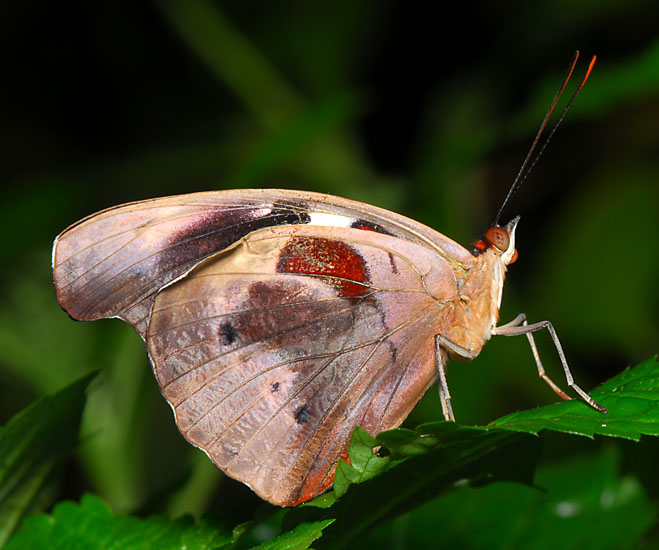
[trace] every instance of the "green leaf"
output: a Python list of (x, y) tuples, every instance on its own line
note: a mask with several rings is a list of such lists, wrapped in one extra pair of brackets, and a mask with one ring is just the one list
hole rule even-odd
[(313, 507), (320, 508), (324, 509), (329, 508), (336, 502), (336, 496), (334, 490), (329, 491), (320, 495), (312, 500), (301, 504), (300, 507)]
[(44, 494), (49, 490), (50, 483), (62, 463), (76, 446), (79, 426), (86, 398), (86, 389), (95, 374), (91, 374), (74, 383), (52, 396), (43, 397), (13, 417), (0, 431), (0, 547), (5, 542), (24, 516), (30, 512), (41, 509), (49, 503), (43, 501)]
[[(247, 523), (238, 525), (233, 531), (216, 522), (203, 519), (196, 523), (188, 516), (173, 520), (164, 516), (154, 515), (143, 519), (128, 515), (115, 515), (105, 501), (93, 494), (85, 494), (79, 504), (69, 501), (60, 502), (54, 509), (52, 515), (43, 514), (26, 519), (24, 527), (7, 543), (6, 550), (26, 550), (47, 548), (55, 550), (77, 548), (144, 550), (207, 550), (233, 547), (248, 527)], [(323, 530), (334, 521), (326, 519), (321, 521), (297, 524), (293, 529), (257, 546), (260, 550), (303, 550), (320, 537)]]
[(659, 362), (653, 358), (633, 368), (628, 368), (602, 385), (591, 394), (594, 399), (608, 409), (608, 413), (604, 415), (594, 410), (581, 401), (576, 400), (509, 414), (493, 422), (491, 426), (530, 433), (537, 433), (544, 429), (577, 434), (591, 437), (595, 434), (629, 439), (638, 441), (641, 435), (659, 435)]
[(374, 477), (382, 472), (386, 469), (390, 462), (388, 457), (378, 457), (373, 449), (377, 444), (376, 439), (359, 426), (355, 428), (349, 447), (349, 453), (350, 463), (339, 461), (336, 472), (334, 482), (334, 492), (337, 498), (341, 497), (347, 490), (350, 484), (363, 482)]
[(269, 541), (259, 545), (253, 548), (260, 550), (305, 550), (316, 540), (322, 536), (322, 531), (335, 521), (333, 519), (321, 520), (323, 521), (304, 523), (298, 524), (295, 528)]
[(24, 550), (48, 548), (53, 550), (78, 548), (113, 549), (119, 548), (124, 549), (194, 550), (215, 549), (229, 546), (233, 543), (231, 533), (223, 532), (213, 525), (203, 523), (195, 524), (191, 518), (187, 517), (172, 520), (163, 516), (154, 516), (144, 519), (128, 516), (115, 516), (105, 502), (97, 496), (86, 494), (79, 504), (69, 501), (60, 502), (54, 509), (52, 515), (43, 514), (26, 519), (24, 527), (7, 543), (6, 550)]

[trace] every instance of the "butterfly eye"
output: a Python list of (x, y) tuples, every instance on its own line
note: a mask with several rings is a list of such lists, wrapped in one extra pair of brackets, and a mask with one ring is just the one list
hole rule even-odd
[(513, 254), (508, 264), (509, 265), (513, 264), (518, 258), (518, 253), (516, 247), (513, 252)]
[(508, 232), (504, 228), (497, 226), (493, 226), (488, 229), (485, 234), (485, 237), (489, 244), (493, 245), (495, 247), (500, 251), (503, 252), (507, 250), (510, 243)]
[(481, 239), (475, 241), (470, 245), (473, 247), (477, 250), (481, 252), (484, 252), (487, 248), (487, 244)]

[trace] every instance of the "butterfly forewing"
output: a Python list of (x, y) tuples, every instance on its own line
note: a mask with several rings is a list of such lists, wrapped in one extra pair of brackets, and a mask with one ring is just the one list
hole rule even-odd
[(249, 484), (259, 495), (275, 503), (289, 505), (311, 498), (331, 485), (336, 462), (345, 451), (354, 426), (360, 425), (372, 433), (398, 425), (434, 379), (433, 338), (437, 317), (455, 293), (455, 281), (446, 261), (426, 248), (392, 236), (357, 229), (304, 226), (287, 226), (253, 232), (236, 246), (203, 262), (184, 278), (161, 291), (155, 299), (147, 339), (150, 354), (161, 389), (172, 406), (183, 435), (202, 449), (227, 473)]
[(120, 317), (132, 324), (144, 336), (154, 294), (164, 286), (187, 272), (202, 259), (233, 244), (237, 240), (254, 229), (285, 223), (300, 223), (299, 211), (294, 208), (277, 208), (273, 205), (256, 200), (216, 197), (211, 194), (200, 194), (187, 198), (175, 197), (142, 202), (111, 209), (80, 222), (63, 233), (57, 241), (54, 256), (54, 272), (60, 302), (74, 318), (89, 320), (104, 317)]

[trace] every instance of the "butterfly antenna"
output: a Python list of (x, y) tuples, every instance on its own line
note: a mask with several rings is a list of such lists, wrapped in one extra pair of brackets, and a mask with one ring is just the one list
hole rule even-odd
[(592, 58), (586, 73), (579, 86), (570, 99), (559, 119), (552, 129), (535, 157), (531, 160), (538, 144), (541, 136), (556, 105), (566, 86), (571, 77), (579, 57), (579, 52), (577, 49), (567, 70), (561, 85), (555, 95), (530, 148), (507, 194), (492, 224), (493, 226), (498, 224), (502, 213), (510, 198), (521, 184), (528, 176), (543, 153), (547, 145), (560, 125), (575, 99), (581, 91), (589, 77), (596, 60), (596, 55)]

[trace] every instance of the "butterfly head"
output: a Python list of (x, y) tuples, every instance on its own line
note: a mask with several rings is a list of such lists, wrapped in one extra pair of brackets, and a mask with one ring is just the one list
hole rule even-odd
[(515, 262), (518, 255), (515, 246), (515, 233), (520, 217), (518, 216), (504, 226), (494, 225), (487, 230), (482, 238), (472, 243), (473, 250), (475, 255), (487, 252), (499, 257), (505, 265), (509, 265)]

